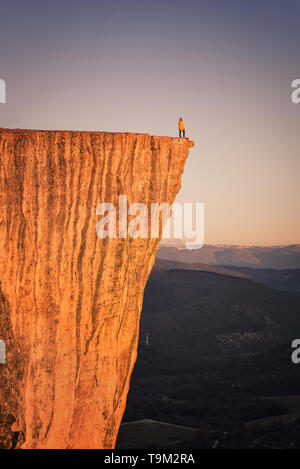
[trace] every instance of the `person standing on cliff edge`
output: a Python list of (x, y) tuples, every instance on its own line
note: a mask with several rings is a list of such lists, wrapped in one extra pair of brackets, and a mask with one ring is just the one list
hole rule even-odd
[(179, 137), (183, 136), (185, 139), (185, 129), (184, 124), (182, 118), (181, 116), (178, 122), (179, 133)]

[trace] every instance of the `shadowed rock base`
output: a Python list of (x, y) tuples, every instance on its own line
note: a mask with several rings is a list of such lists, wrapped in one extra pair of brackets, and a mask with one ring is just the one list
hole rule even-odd
[(136, 359), (139, 327), (139, 319), (145, 285), (154, 262), (160, 239), (99, 239), (96, 234), (97, 217), (96, 208), (102, 202), (112, 202), (117, 208), (119, 195), (127, 194), (129, 204), (140, 201), (149, 206), (153, 202), (173, 202), (180, 188), (180, 181), (188, 151), (194, 143), (187, 139), (155, 137), (143, 134), (62, 131), (0, 130), (0, 273), (1, 287), (0, 316), (0, 336), (7, 344), (7, 364), (0, 364), (1, 389), (0, 394), (1, 411), (5, 421), (15, 420), (11, 430), (13, 436), (18, 435), (17, 448), (113, 448), (125, 406), (131, 373)]

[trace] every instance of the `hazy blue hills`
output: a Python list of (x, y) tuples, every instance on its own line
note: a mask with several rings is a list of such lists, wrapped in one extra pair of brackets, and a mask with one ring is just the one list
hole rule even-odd
[(184, 248), (184, 244), (178, 244), (176, 245), (161, 245), (159, 250), (158, 257), (162, 259), (175, 260), (173, 261), (188, 263), (200, 263), (212, 265), (240, 266), (262, 268), (283, 269), (296, 268), (300, 268), (300, 245), (276, 246), (269, 247), (253, 246), (247, 247), (241, 246), (219, 245), (205, 245), (200, 249), (190, 250)]

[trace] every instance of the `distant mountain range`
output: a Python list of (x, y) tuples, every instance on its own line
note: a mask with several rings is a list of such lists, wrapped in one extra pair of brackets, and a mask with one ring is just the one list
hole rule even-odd
[(184, 244), (178, 244), (172, 245), (162, 244), (159, 249), (158, 256), (160, 259), (171, 260), (184, 263), (199, 263), (211, 265), (249, 267), (279, 269), (289, 269), (300, 268), (300, 244), (281, 246), (262, 247), (258, 246), (253, 246), (249, 247), (245, 246), (225, 245), (205, 245), (199, 249), (186, 249)]

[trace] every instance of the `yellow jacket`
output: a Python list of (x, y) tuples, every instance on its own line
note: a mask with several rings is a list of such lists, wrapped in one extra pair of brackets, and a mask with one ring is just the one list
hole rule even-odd
[(181, 130), (181, 131), (185, 130), (184, 124), (182, 120), (179, 120), (178, 123), (179, 130)]

